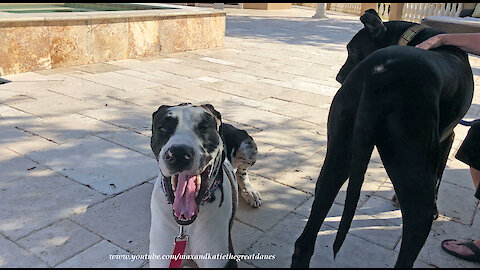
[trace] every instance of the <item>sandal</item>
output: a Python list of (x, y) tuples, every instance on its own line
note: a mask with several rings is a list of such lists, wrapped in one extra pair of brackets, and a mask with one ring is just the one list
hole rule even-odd
[(469, 261), (474, 262), (480, 262), (480, 248), (476, 245), (474, 244), (473, 240), (467, 240), (464, 242), (456, 244), (458, 245), (463, 245), (469, 248), (475, 254), (471, 255), (463, 255), (459, 253), (452, 251), (448, 249), (444, 246), (444, 243), (448, 241), (457, 241), (459, 240), (452, 239), (449, 239), (442, 241), (441, 246), (444, 251), (458, 258)]

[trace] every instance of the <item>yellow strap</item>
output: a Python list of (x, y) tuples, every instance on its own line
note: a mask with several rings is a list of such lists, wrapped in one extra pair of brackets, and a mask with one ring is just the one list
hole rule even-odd
[(418, 33), (427, 28), (428, 28), (428, 26), (417, 24), (407, 29), (402, 35), (399, 40), (398, 45), (402, 46), (406, 46)]

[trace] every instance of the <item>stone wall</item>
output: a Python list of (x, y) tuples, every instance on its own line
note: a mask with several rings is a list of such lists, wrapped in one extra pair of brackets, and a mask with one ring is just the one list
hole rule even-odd
[(145, 16), (121, 16), (117, 15), (105, 16), (82, 16), (63, 18), (53, 17), (34, 20), (0, 18), (0, 75), (17, 73), (45, 69), (110, 61), (131, 58), (154, 56), (160, 53), (178, 52), (206, 48), (223, 47), (225, 34), (225, 13), (219, 12), (209, 12), (205, 14), (181, 14), (160, 16), (152, 14)]

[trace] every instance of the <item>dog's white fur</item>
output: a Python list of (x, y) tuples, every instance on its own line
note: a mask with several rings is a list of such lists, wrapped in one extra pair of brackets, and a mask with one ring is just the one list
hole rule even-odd
[[(192, 224), (185, 226), (185, 233), (190, 237), (184, 254), (204, 255), (210, 253), (212, 256), (216, 254), (229, 254), (229, 248), (228, 246), (229, 224), (233, 209), (232, 198), (238, 197), (237, 183), (232, 173), (233, 169), (227, 158), (224, 163), (231, 176), (227, 176), (224, 170), (224, 178), (223, 190), (225, 199), (219, 208), (220, 196), (212, 203), (206, 203), (200, 206), (199, 213), (196, 219)], [(179, 226), (176, 222), (172, 214), (172, 206), (168, 204), (167, 199), (162, 190), (162, 175), (160, 174), (155, 183), (151, 199), (151, 207), (150, 252), (151, 255), (171, 255), (173, 252), (175, 238), (179, 233)], [(227, 264), (228, 260), (198, 260), (194, 262), (200, 267), (223, 267)], [(150, 260), (150, 267), (168, 267), (171, 260), (154, 259)], [(230, 178), (235, 183), (229, 183)]]
[[(227, 158), (224, 162), (225, 170), (221, 167), (223, 174), (223, 192), (224, 200), (220, 208), (221, 198), (221, 191), (217, 188), (215, 195), (217, 199), (212, 202), (200, 205), (198, 215), (193, 223), (184, 227), (184, 232), (190, 237), (184, 254), (203, 255), (209, 253), (213, 256), (217, 254), (229, 254), (229, 223), (232, 216), (232, 211), (237, 208), (238, 196), (237, 179), (244, 198), (251, 206), (260, 207), (261, 199), (259, 192), (250, 184), (246, 171), (250, 165), (240, 161), (240, 157), (249, 162), (246, 157), (240, 156), (234, 159), (234, 165), (237, 170), (234, 177), (234, 168)], [(171, 259), (161, 259), (163, 255), (169, 255), (173, 253), (175, 237), (179, 235), (179, 226), (172, 214), (172, 205), (168, 204), (167, 198), (163, 191), (162, 181), (171, 174), (160, 157), (159, 164), (160, 173), (155, 183), (151, 199), (150, 255), (159, 256), (159, 259), (150, 259), (150, 267), (168, 267)], [(174, 136), (162, 147), (159, 156), (162, 157), (171, 144), (184, 144), (194, 147), (195, 151), (194, 164), (191, 172), (201, 173), (205, 168), (199, 168), (198, 155), (200, 151), (200, 142), (190, 123), (195, 123), (197, 117), (204, 109), (197, 107), (185, 106), (182, 108), (170, 107), (168, 113), (179, 120)], [(224, 267), (229, 260), (211, 259), (213, 260), (195, 260), (198, 267)], [(223, 148), (221, 144), (215, 156), (221, 155)], [(212, 159), (207, 166), (213, 164), (216, 159)], [(190, 112), (185, 112), (185, 107), (189, 107)], [(210, 186), (213, 180), (209, 179), (208, 186)]]

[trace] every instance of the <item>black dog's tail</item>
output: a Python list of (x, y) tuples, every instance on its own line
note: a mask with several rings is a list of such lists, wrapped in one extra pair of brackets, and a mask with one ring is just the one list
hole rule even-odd
[(355, 210), (359, 199), (361, 188), (367, 168), (375, 143), (375, 131), (381, 110), (378, 104), (369, 105), (363, 100), (368, 100), (368, 96), (373, 92), (363, 89), (357, 109), (353, 132), (352, 153), (352, 160), (349, 172), (349, 179), (344, 209), (335, 241), (333, 246), (334, 256), (335, 257), (343, 243), (347, 234), (354, 216)]

